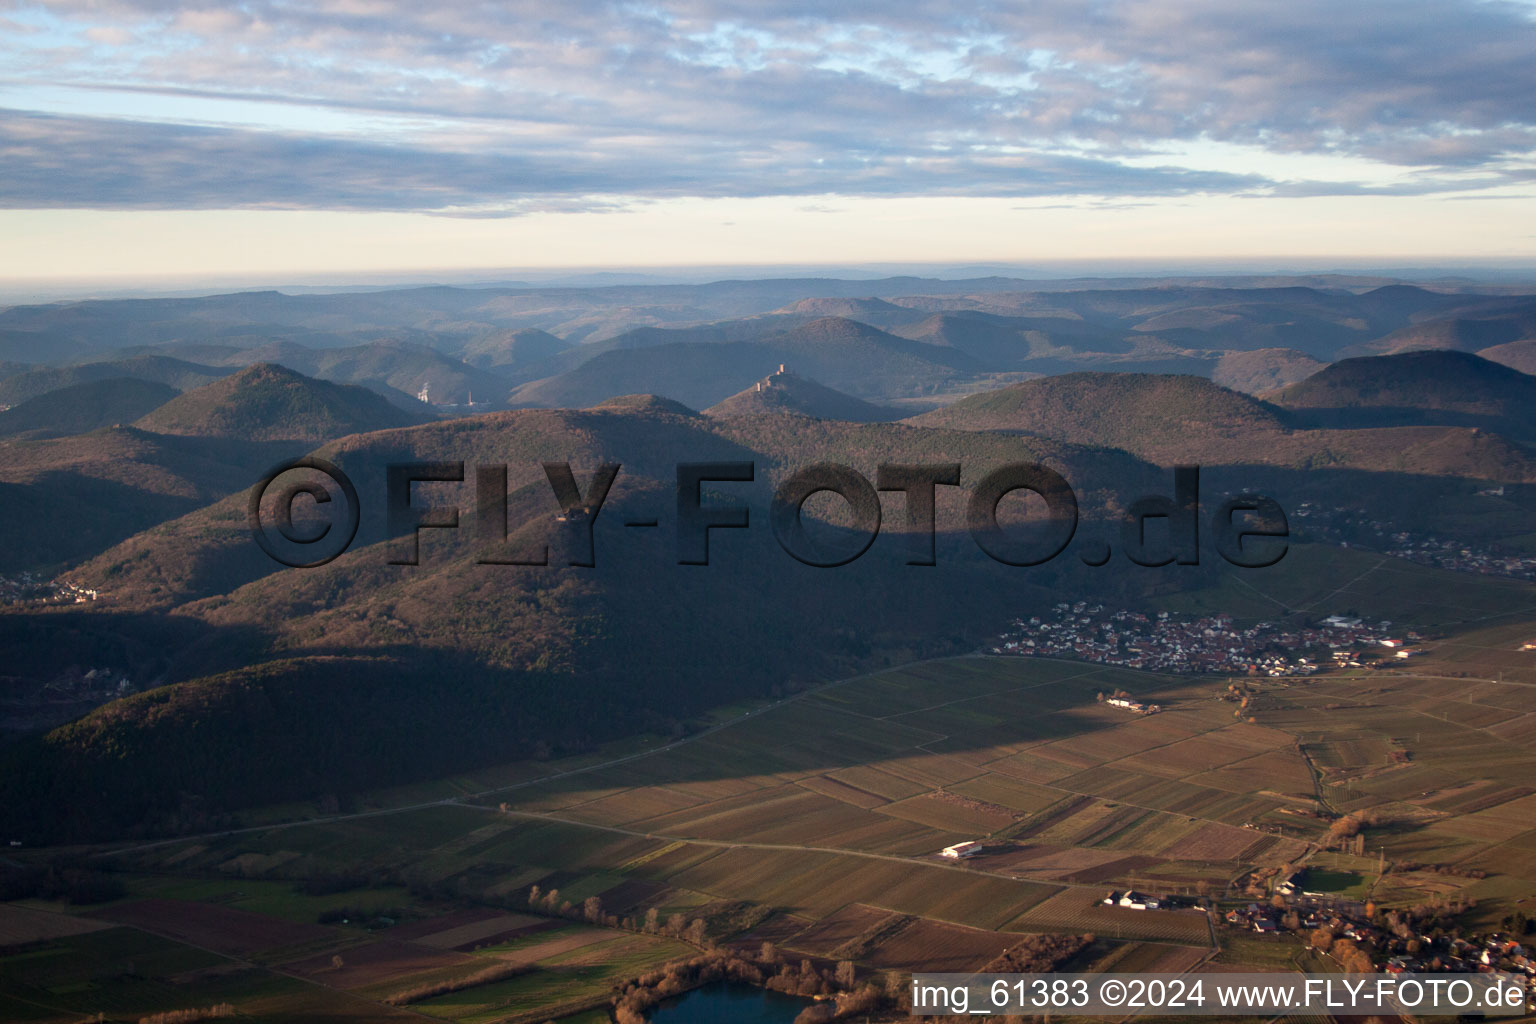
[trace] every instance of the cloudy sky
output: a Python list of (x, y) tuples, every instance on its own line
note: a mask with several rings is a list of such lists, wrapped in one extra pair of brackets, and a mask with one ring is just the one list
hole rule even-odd
[(1176, 0), (943, 4), (902, 0), (487, 3), (313, 0), (192, 6), (144, 0), (0, 4), (0, 278), (710, 263), (1255, 259), (1536, 262), (1536, 7), (1528, 0)]

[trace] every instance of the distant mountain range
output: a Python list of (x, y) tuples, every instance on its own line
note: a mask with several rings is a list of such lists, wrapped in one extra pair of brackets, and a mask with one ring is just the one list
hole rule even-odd
[[(1536, 296), (1433, 290), (1397, 282), (1368, 288), (1364, 279), (1311, 277), (1285, 280), (1234, 279), (1231, 285), (1183, 280), (1035, 282), (997, 278), (945, 281), (931, 279), (722, 281), (704, 285), (628, 285), (575, 288), (423, 288), (301, 295), (260, 292), (192, 299), (110, 300), (0, 309), (0, 404), (12, 404), (45, 390), (82, 381), (81, 373), (151, 379), (185, 389), (165, 367), (83, 369), (131, 356), (225, 367), (270, 360), (321, 378), (371, 387), (406, 408), (425, 384), (433, 404), (466, 405), (472, 395), (481, 408), (594, 400), (639, 389), (665, 391), (678, 344), (754, 344), (825, 384), (872, 401), (988, 387), (988, 374), (1085, 370), (1197, 374), (1252, 394), (1281, 387), (1338, 358), (1435, 348), (1485, 352), (1497, 361), (1530, 366), (1522, 345), (1536, 340)], [(731, 386), (723, 391), (688, 386), (688, 401), (712, 405), (767, 371), (748, 349), (710, 364)], [(818, 331), (847, 353), (861, 343), (849, 322), (876, 332), (863, 338), (874, 374), (863, 382), (806, 348)], [(33, 377), (18, 365), (71, 367), (59, 377)], [(655, 361), (609, 353), (667, 348)], [(565, 376), (604, 356), (607, 362), (574, 379)], [(923, 346), (901, 352), (893, 338)], [(731, 376), (728, 361), (749, 376)]]

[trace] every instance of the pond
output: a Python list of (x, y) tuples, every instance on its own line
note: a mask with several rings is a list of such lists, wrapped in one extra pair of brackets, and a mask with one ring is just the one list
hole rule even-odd
[(704, 986), (662, 1003), (650, 1017), (651, 1024), (791, 1024), (801, 1011), (810, 1004), (809, 1000), (738, 983), (719, 982)]

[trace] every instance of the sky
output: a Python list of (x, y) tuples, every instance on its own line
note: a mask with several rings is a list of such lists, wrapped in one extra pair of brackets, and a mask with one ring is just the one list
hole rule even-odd
[(1274, 265), (1536, 263), (1536, 4), (1527, 0), (1159, 0), (948, 4), (937, 0), (424, 3), (352, 0), (185, 5), (146, 0), (83, 0), (77, 3), (0, 3), (0, 280), (279, 277), (414, 270), (428, 275), (480, 268), (747, 265), (880, 262), (1273, 261)]

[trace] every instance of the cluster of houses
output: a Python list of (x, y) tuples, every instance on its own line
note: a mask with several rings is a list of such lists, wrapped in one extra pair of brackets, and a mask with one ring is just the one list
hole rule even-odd
[[(1223, 917), (1228, 926), (1262, 934), (1278, 934), (1291, 929), (1304, 937), (1323, 927), (1336, 938), (1348, 938), (1370, 954), (1380, 972), (1395, 974), (1423, 971), (1475, 973), (1497, 970), (1524, 974), (1528, 985), (1536, 985), (1536, 954), (1510, 935), (1498, 932), (1464, 937), (1440, 929), (1388, 928), (1366, 919), (1363, 904), (1316, 893), (1304, 893), (1283, 909), (1252, 903), (1226, 911)], [(1294, 895), (1299, 886), (1293, 878), (1276, 886), (1276, 891)]]
[(1529, 581), (1536, 580), (1536, 556), (1492, 552), (1469, 547), (1459, 542), (1435, 538), (1415, 538), (1408, 533), (1400, 532), (1390, 536), (1391, 544), (1384, 550), (1387, 555), (1435, 567), (1454, 571), (1507, 577)]
[(95, 601), (98, 596), (97, 590), (84, 587), (68, 581), (45, 578), (30, 572), (22, 572), (11, 576), (0, 575), (0, 604), (44, 603), (49, 604), (81, 604)]
[(1227, 614), (1183, 619), (1164, 612), (1149, 614), (1127, 610), (1106, 611), (1100, 604), (1058, 602), (1050, 615), (1019, 619), (989, 649), (992, 654), (1065, 658), (1160, 672), (1285, 676), (1310, 675), (1322, 669), (1328, 651), (1336, 663), (1347, 664), (1361, 646), (1401, 649), (1404, 642), (1387, 634), (1390, 623), (1368, 625), (1357, 619), (1337, 615), (1316, 625), (1296, 626), (1266, 621), (1239, 628)]
[[(1475, 548), (1462, 542), (1431, 536), (1417, 535), (1401, 529), (1395, 524), (1371, 518), (1364, 510), (1342, 506), (1326, 506), (1303, 501), (1288, 517), (1298, 521), (1294, 531), (1307, 539), (1333, 542), (1345, 547), (1360, 546), (1380, 551), (1388, 555), (1447, 570), (1536, 581), (1536, 555), (1531, 555)], [(1481, 495), (1502, 496), (1503, 487), (1480, 490)]]
[[(1418, 633), (1411, 632), (1398, 636), (1384, 634), (1392, 623), (1385, 621), (1379, 624), (1377, 635), (1362, 638), (1356, 633), (1351, 633), (1347, 641), (1332, 645), (1331, 656), (1334, 662), (1341, 667), (1361, 667), (1368, 662), (1373, 663), (1385, 658), (1404, 660), (1423, 654), (1421, 649), (1410, 644), (1423, 639)], [(1359, 618), (1334, 615), (1324, 620), (1324, 625), (1341, 630), (1356, 630), (1362, 625)]]

